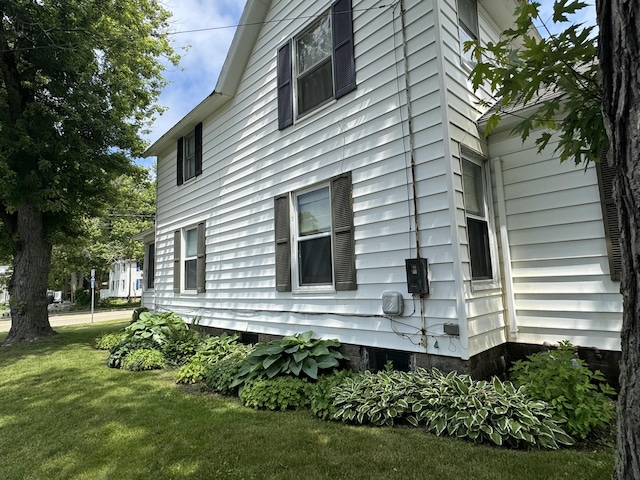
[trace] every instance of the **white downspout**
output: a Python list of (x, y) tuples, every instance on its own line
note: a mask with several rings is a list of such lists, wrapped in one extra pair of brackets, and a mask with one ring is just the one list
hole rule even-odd
[(495, 173), (499, 229), (502, 249), (502, 258), (504, 277), (504, 286), (506, 305), (506, 313), (509, 327), (508, 336), (509, 340), (516, 340), (518, 336), (518, 328), (513, 285), (513, 278), (511, 265), (510, 248), (508, 234), (506, 208), (502, 170), (502, 163), (500, 157), (495, 157), (493, 160)]

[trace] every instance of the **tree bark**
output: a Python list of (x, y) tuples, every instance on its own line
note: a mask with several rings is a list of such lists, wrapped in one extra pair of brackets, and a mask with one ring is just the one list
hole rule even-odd
[(620, 368), (620, 388), (617, 411), (617, 445), (613, 478), (620, 480), (640, 479), (640, 3), (635, 0), (597, 0), (597, 8), (599, 31), (599, 57), (602, 73), (603, 103), (603, 117), (610, 144), (608, 161), (616, 170), (613, 193), (619, 214), (622, 253), (621, 292), (623, 296), (622, 353)]
[(22, 205), (17, 212), (17, 231), (18, 239), (17, 246), (14, 250), (13, 273), (9, 286), (11, 315), (12, 319), (11, 330), (2, 345), (9, 345), (21, 342), (29, 342), (50, 337), (56, 333), (49, 324), (46, 293), (51, 262), (52, 246), (46, 239), (42, 212), (30, 205)]

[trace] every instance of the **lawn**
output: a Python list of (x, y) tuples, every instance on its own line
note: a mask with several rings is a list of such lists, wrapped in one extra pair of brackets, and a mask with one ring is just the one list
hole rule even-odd
[(173, 371), (131, 372), (106, 368), (107, 352), (92, 349), (92, 341), (99, 333), (120, 329), (124, 321), (59, 328), (60, 334), (51, 340), (0, 349), (0, 478), (8, 480), (19, 479), (243, 479), (435, 479), (439, 480), (486, 479), (608, 479), (613, 466), (613, 450), (566, 449), (559, 451), (513, 451), (430, 435), (419, 429), (354, 427), (334, 422), (321, 422), (308, 411), (278, 412), (257, 411), (242, 406), (237, 399), (222, 398), (175, 385)]

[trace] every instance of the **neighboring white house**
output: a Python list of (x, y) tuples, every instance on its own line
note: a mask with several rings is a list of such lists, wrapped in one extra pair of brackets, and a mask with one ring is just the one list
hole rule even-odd
[(108, 298), (124, 298), (141, 297), (142, 293), (143, 279), (143, 272), (138, 263), (134, 261), (115, 261), (111, 266), (109, 273)]
[[(5, 282), (0, 282), (0, 303), (7, 303), (9, 300), (9, 293), (7, 287), (8, 286), (3, 283)], [(10, 266), (0, 266), (0, 276), (5, 276), (6, 274), (11, 268)]]
[(141, 306), (148, 308), (151, 312), (155, 310), (154, 293), (155, 271), (155, 228), (151, 228), (134, 236), (133, 239), (144, 243), (143, 275), (142, 277)]
[(478, 123), (484, 112), (467, 78), (470, 67), (460, 44), (468, 39), (496, 40), (499, 32), (511, 24), (516, 0), (403, 0), (382, 8), (375, 1), (351, 0), (248, 0), (214, 91), (147, 150), (148, 156), (158, 156), (156, 233), (143, 239), (155, 254), (153, 301), (145, 297), (145, 304), (200, 320), (200, 325), (270, 337), (312, 330), (319, 336), (339, 339), (365, 367), (391, 357), (402, 364), (464, 369), (479, 376), (504, 367), (512, 352), (563, 340), (615, 357), (620, 350), (621, 296), (610, 265), (596, 169), (561, 165), (551, 150), (538, 156), (535, 147), (510, 134), (508, 125), (485, 140)]

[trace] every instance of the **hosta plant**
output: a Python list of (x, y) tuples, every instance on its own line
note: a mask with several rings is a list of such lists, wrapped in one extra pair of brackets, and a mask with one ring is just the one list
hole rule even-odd
[(341, 362), (347, 358), (338, 351), (339, 344), (337, 340), (312, 339), (313, 331), (309, 331), (293, 336), (285, 336), (284, 338), (266, 343), (260, 343), (255, 346), (255, 350), (245, 360), (232, 386), (241, 386), (253, 379), (262, 377), (271, 378), (281, 375), (313, 379), (317, 379), (319, 372), (328, 371), (339, 366)]
[(244, 348), (232, 352), (219, 359), (214, 363), (205, 367), (202, 381), (204, 390), (212, 391), (227, 395), (236, 394), (239, 387), (233, 384), (233, 383), (245, 359), (252, 351), (252, 346), (246, 345), (238, 345)]
[(119, 344), (123, 339), (125, 334), (121, 331), (117, 332), (107, 333), (96, 337), (95, 342), (95, 347), (100, 350), (110, 350)]
[(509, 382), (502, 382), (496, 378), (491, 382), (473, 380), (467, 375), (461, 375), (455, 372), (445, 375), (435, 369), (430, 372), (419, 368), (416, 372), (382, 372), (375, 374), (369, 372), (347, 379), (332, 390), (336, 412), (333, 418), (355, 423), (391, 426), (395, 423), (406, 423), (415, 426), (423, 426), (436, 434), (460, 437), (480, 442), (513, 447), (529, 447), (558, 448), (558, 444), (572, 444), (573, 440), (550, 416), (548, 405), (540, 401), (535, 401), (525, 395), (522, 389), (517, 389)]

